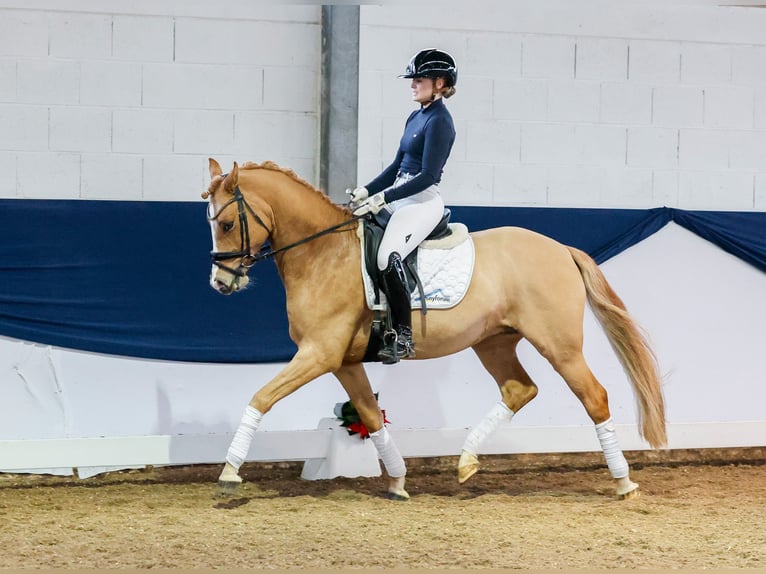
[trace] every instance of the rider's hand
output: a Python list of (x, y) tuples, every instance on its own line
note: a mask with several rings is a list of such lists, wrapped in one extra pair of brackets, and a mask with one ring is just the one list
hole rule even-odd
[(354, 209), (354, 215), (359, 216), (364, 215), (368, 213), (377, 214), (386, 204), (384, 192), (380, 192), (371, 196)]
[(368, 197), (369, 193), (366, 187), (357, 187), (355, 190), (347, 189), (346, 192), (350, 197), (350, 204), (354, 209), (360, 206)]

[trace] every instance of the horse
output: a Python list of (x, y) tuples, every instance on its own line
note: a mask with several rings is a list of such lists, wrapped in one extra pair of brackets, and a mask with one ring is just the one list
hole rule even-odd
[[(479, 470), (479, 447), (500, 423), (510, 421), (514, 414), (535, 398), (538, 388), (520, 362), (516, 352), (518, 343), (525, 338), (554, 368), (582, 404), (593, 423), (620, 500), (639, 495), (615, 432), (605, 391), (588, 366), (582, 352), (584, 309), (589, 304), (629, 379), (637, 403), (639, 433), (655, 449), (666, 445), (665, 410), (657, 359), (642, 328), (636, 323), (593, 259), (583, 251), (521, 227), (500, 227), (469, 233), (475, 249), (474, 270), (464, 298), (454, 307), (413, 314), (414, 360), (443, 357), (471, 347), (499, 388), (500, 401), (469, 431), (458, 460), (458, 481), (463, 484)], [(361, 248), (356, 229), (360, 223), (347, 206), (333, 203), (329, 197), (293, 172), (272, 162), (236, 164), (225, 175), (216, 159), (209, 158), (210, 185), (201, 197), (208, 200), (207, 217), (213, 243), (210, 286), (225, 296), (248, 287), (248, 269), (262, 260), (274, 259), (285, 289), (289, 334), (298, 348), (294, 356), (274, 378), (255, 392), (232, 439), (218, 483), (222, 493), (233, 493), (242, 480), (238, 473), (262, 419), (277, 402), (323, 374), (332, 373), (341, 384), (369, 432), (388, 477), (387, 498), (407, 501), (405, 486), (406, 464), (385, 425), (363, 364), (373, 324), (373, 312), (366, 302), (360, 264)], [(322, 286), (322, 297), (316, 295), (317, 286)]]

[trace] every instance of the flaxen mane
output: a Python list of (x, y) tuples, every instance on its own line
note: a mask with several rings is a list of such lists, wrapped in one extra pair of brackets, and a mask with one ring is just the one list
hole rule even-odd
[(328, 195), (323, 192), (301, 177), (295, 172), (292, 169), (283, 167), (270, 160), (267, 160), (260, 164), (249, 161), (245, 162), (240, 168), (244, 170), (255, 169), (265, 169), (280, 172), (286, 175), (298, 183), (307, 188), (320, 195), (322, 199), (337, 208), (348, 210), (344, 206), (336, 204), (330, 199)]

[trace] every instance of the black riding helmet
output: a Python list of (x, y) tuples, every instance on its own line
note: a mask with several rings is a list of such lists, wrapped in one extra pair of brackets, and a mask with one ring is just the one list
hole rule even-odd
[(457, 69), (455, 61), (449, 54), (441, 50), (435, 49), (425, 49), (413, 56), (408, 64), (404, 74), (400, 75), (401, 78), (421, 78), (426, 77), (430, 78), (445, 77), (447, 86), (455, 86), (457, 82)]

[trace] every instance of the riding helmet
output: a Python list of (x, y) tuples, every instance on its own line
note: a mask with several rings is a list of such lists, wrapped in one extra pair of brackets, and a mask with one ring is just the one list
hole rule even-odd
[(457, 82), (457, 67), (454, 58), (446, 52), (436, 49), (424, 49), (413, 56), (408, 64), (404, 74), (400, 75), (401, 78), (421, 78), (426, 77), (431, 78), (444, 77), (448, 86), (455, 86)]

